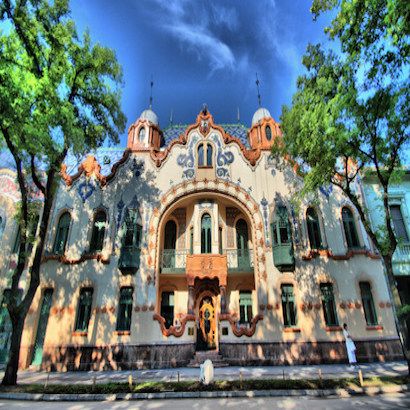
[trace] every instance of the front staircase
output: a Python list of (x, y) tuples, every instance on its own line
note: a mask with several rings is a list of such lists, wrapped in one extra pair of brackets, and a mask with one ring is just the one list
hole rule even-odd
[(212, 361), (214, 367), (225, 367), (230, 365), (223, 359), (223, 358), (219, 353), (219, 352), (215, 350), (212, 350), (208, 351), (197, 351), (194, 355), (194, 356), (191, 360), (188, 365), (188, 367), (194, 368), (198, 368), (202, 364), (208, 359)]

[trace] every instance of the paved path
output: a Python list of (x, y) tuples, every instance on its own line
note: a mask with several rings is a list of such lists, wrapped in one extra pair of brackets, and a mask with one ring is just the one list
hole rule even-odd
[[(175, 368), (173, 369), (164, 369), (129, 371), (107, 371), (95, 372), (91, 371), (63, 372), (54, 372), (50, 373), (30, 371), (19, 371), (18, 376), (18, 383), (44, 383), (49, 376), (49, 383), (62, 384), (91, 384), (95, 376), (97, 383), (118, 382), (127, 382), (129, 374), (139, 381), (176, 381), (179, 375), (180, 380), (199, 380), (199, 368)], [(228, 380), (239, 379), (241, 372), (244, 379), (277, 378), (301, 379), (318, 378), (320, 368), (323, 378), (340, 378), (356, 376), (358, 371), (344, 364), (334, 364), (330, 365), (265, 366), (255, 367), (243, 367), (233, 366), (221, 368), (215, 368), (215, 380)], [(398, 362), (360, 364), (364, 377), (377, 376), (402, 376), (407, 374), (407, 364), (403, 361)], [(4, 377), (2, 371), (0, 377)]]
[(0, 402), (0, 410), (7, 410), (28, 408), (32, 410), (40, 409), (45, 410), (57, 409), (62, 410), (98, 410), (113, 409), (120, 410), (124, 409), (137, 410), (161, 409), (172, 410), (182, 410), (186, 409), (203, 410), (213, 410), (221, 408), (236, 409), (240, 408), (245, 409), (269, 410), (274, 409), (321, 410), (334, 409), (343, 410), (357, 407), (361, 409), (377, 410), (380, 409), (389, 409), (410, 408), (410, 394), (396, 394), (373, 397), (327, 398), (313, 398), (303, 397), (294, 398), (290, 397), (284, 398), (273, 398), (269, 397), (263, 398), (250, 398), (190, 399), (172, 399), (149, 401), (121, 402), (59, 402), (55, 403), (45, 402), (38, 402), (6, 401)]

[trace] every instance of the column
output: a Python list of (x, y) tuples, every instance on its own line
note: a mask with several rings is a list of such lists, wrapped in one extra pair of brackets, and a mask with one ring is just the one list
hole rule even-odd
[(224, 314), (226, 313), (226, 286), (220, 285), (219, 290), (220, 288), (221, 304), (221, 313)]
[(194, 286), (188, 286), (188, 314), (194, 314)]

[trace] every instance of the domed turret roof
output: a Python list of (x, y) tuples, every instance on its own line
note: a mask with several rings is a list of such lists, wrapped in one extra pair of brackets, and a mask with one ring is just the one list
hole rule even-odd
[(143, 111), (140, 116), (140, 119), (145, 119), (149, 121), (155, 125), (157, 125), (159, 124), (158, 117), (155, 113), (151, 108), (150, 108)]
[(261, 120), (264, 118), (269, 117), (271, 117), (271, 115), (269, 111), (266, 108), (260, 107), (255, 113), (253, 116), (252, 121), (252, 126), (256, 124)]

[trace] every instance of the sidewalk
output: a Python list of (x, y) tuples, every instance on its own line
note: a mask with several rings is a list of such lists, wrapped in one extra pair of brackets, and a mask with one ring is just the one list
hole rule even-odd
[[(122, 382), (128, 382), (128, 376), (132, 375), (134, 381), (172, 381), (183, 380), (199, 380), (199, 368), (174, 368), (170, 369), (140, 370), (134, 371), (103, 371), (95, 372), (91, 371), (65, 372), (56, 372), (18, 371), (18, 384), (44, 384), (49, 377), (48, 384), (92, 384), (95, 376), (95, 383)], [(357, 376), (357, 369), (351, 369), (345, 364), (333, 364), (329, 365), (306, 365), (284, 366), (241, 367), (235, 366), (214, 369), (215, 380), (238, 380), (241, 372), (244, 379), (278, 378), (297, 379), (319, 379), (319, 369), (323, 378), (344, 378)], [(397, 362), (359, 364), (364, 377), (381, 376), (404, 376), (408, 374), (407, 363), (403, 361)], [(4, 372), (0, 372), (0, 377), (3, 377)]]

